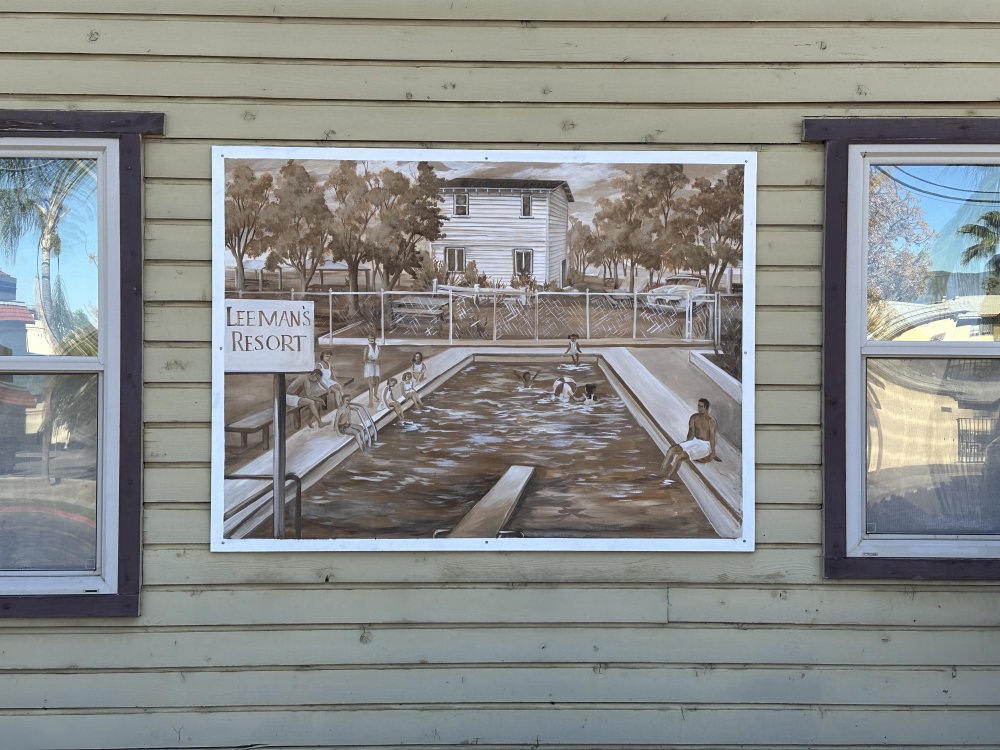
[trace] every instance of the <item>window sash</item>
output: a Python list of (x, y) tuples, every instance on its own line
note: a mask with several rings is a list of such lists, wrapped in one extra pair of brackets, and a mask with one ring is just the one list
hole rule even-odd
[(990, 559), (1000, 557), (1000, 537), (993, 535), (895, 534), (869, 534), (866, 530), (867, 465), (863, 458), (867, 453), (867, 405), (865, 395), (868, 359), (887, 357), (902, 358), (980, 358), (999, 356), (996, 342), (869, 340), (867, 314), (869, 173), (871, 165), (940, 164), (994, 164), (1000, 167), (1000, 147), (947, 145), (857, 145), (848, 146), (847, 193), (845, 348), (846, 462), (846, 557)]
[(98, 373), (97, 526), (97, 550), (95, 570), (91, 572), (50, 570), (0, 570), (0, 595), (116, 594), (119, 586), (119, 481), (120, 457), (118, 452), (121, 398), (119, 375), (121, 364), (121, 301), (115, 281), (121, 278), (121, 196), (119, 140), (112, 138), (69, 138), (63, 139), (0, 136), (0, 155), (12, 157), (37, 157), (94, 159), (97, 163), (97, 245), (98, 268), (98, 357), (82, 357), (58, 355), (0, 357), (0, 372), (49, 374), (72, 373)]
[(521, 194), (521, 211), (520, 216), (523, 218), (530, 218), (532, 215), (532, 198), (531, 194)]
[(455, 216), (469, 216), (469, 195), (466, 193), (456, 193), (454, 196), (454, 210), (453, 212)]

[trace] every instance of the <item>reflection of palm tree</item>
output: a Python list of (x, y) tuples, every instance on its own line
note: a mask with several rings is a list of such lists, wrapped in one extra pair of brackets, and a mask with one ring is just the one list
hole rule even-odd
[(58, 256), (61, 248), (59, 224), (69, 211), (68, 200), (77, 190), (92, 191), (96, 188), (96, 161), (85, 159), (29, 157), (0, 157), (0, 249), (9, 257), (13, 256), (22, 237), (30, 231), (38, 231), (39, 283), (38, 300), (44, 320), (50, 325), (53, 317), (52, 291), (50, 265), (52, 256)]
[(1000, 255), (996, 255), (1000, 243), (1000, 211), (994, 210), (981, 215), (975, 224), (966, 224), (956, 229), (957, 233), (967, 235), (977, 242), (965, 249), (960, 259), (965, 266), (977, 260), (986, 260), (989, 273), (994, 276), (1000, 275)]

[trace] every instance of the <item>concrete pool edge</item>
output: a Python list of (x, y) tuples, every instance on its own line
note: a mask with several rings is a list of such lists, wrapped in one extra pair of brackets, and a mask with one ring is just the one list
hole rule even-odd
[[(657, 417), (643, 404), (652, 401), (670, 401), (673, 412), (685, 408), (670, 391), (623, 347), (593, 347), (582, 358), (596, 363), (636, 420), (661, 451), (684, 438), (686, 431), (686, 415), (681, 429), (678, 425), (665, 426), (663, 416)], [(432, 392), (474, 361), (522, 363), (526, 360), (566, 363), (562, 347), (502, 347), (474, 344), (469, 346), (455, 346), (426, 358), (429, 377), (419, 388), (422, 395)], [(715, 467), (712, 463), (701, 468), (687, 461), (681, 468), (679, 476), (722, 541), (738, 540), (741, 533), (741, 498), (723, 483), (713, 484), (709, 476)], [(349, 437), (335, 437), (323, 429), (296, 432), (288, 441), (290, 457), (294, 453), (298, 460), (289, 460), (289, 470), (300, 474), (304, 491), (342, 463), (359, 449), (356, 441)], [(224, 539), (244, 541), (247, 535), (270, 519), (270, 491), (265, 491), (240, 518), (237, 524), (232, 521), (233, 509), (266, 486), (267, 482), (244, 480), (227, 480), (224, 514), (228, 514)], [(239, 469), (237, 473), (269, 473), (271, 454), (267, 452)], [(371, 414), (380, 429), (397, 419), (392, 410), (378, 409)], [(620, 370), (627, 370), (643, 382), (629, 384), (622, 377)], [(729, 446), (725, 451), (729, 460), (741, 462), (741, 454)], [(354, 398), (354, 403), (365, 403), (368, 395), (362, 394)], [(244, 527), (242, 534), (233, 535), (234, 527)]]

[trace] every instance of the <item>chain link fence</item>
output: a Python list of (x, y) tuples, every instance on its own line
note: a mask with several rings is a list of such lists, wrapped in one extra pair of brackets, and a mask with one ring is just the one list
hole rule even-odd
[(247, 291), (230, 297), (308, 299), (314, 301), (317, 333), (323, 340), (376, 338), (457, 341), (565, 340), (571, 333), (588, 340), (674, 341), (704, 343), (719, 349), (729, 331), (742, 323), (742, 296), (701, 292), (673, 297), (652, 293), (540, 292), (504, 289), (471, 289), (449, 287), (433, 292), (394, 291), (382, 292), (287, 292), (283, 293)]

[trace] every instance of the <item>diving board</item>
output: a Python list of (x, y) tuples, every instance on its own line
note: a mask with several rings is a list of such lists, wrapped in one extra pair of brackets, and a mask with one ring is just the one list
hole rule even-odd
[(512, 465), (482, 499), (465, 515), (448, 536), (452, 538), (495, 538), (509, 521), (534, 471), (534, 466)]

